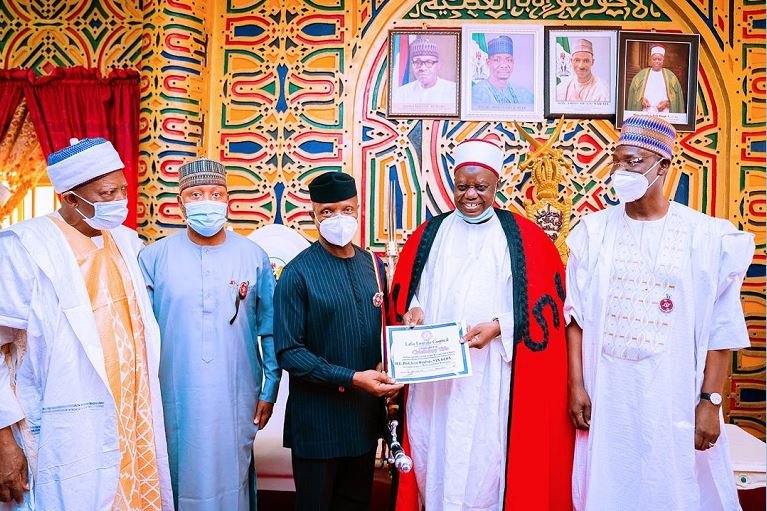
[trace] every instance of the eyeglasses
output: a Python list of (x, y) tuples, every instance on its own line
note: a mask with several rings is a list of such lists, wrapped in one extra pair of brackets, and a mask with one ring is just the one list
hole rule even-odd
[(651, 157), (646, 158), (634, 158), (626, 160), (619, 161), (615, 161), (610, 164), (610, 171), (616, 171), (622, 168), (624, 168), (630, 171), (633, 171), (641, 169), (643, 163)]
[(427, 69), (430, 69), (440, 61), (436, 60), (412, 60), (412, 64), (414, 68), (419, 68), (423, 67)]

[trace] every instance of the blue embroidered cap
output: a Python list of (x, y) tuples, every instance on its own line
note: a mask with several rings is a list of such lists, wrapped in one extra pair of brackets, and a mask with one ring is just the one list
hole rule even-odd
[(639, 147), (656, 153), (667, 159), (671, 160), (673, 155), (673, 149), (676, 131), (673, 125), (667, 121), (657, 116), (641, 115), (635, 115), (625, 120), (621, 128), (621, 133), (618, 140), (617, 145), (627, 145)]
[(227, 186), (226, 177), (226, 169), (222, 163), (203, 157), (183, 164), (179, 169), (179, 193), (189, 187), (204, 185), (214, 185)]
[(513, 55), (513, 42), (511, 38), (505, 35), (501, 35), (491, 40), (487, 43), (488, 56), (492, 56), (496, 54), (508, 54)]

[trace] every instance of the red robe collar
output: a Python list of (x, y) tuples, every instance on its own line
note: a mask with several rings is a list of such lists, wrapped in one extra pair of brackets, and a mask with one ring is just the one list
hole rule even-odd
[[(530, 510), (563, 511), (572, 509), (571, 483), (574, 437), (574, 430), (567, 413), (567, 356), (562, 309), (564, 298), (564, 271), (558, 251), (546, 234), (537, 225), (518, 215), (496, 209), (510, 249), (514, 295), (514, 354), (512, 362), (504, 503), (504, 511)], [(387, 324), (399, 324), (417, 287), (444, 214), (424, 223), (410, 236), (400, 255), (390, 291)], [(407, 474), (399, 474), (395, 510), (400, 511), (418, 511), (418, 489), (414, 470)], [(403, 430), (400, 434), (405, 451), (410, 452), (405, 413), (402, 405)]]

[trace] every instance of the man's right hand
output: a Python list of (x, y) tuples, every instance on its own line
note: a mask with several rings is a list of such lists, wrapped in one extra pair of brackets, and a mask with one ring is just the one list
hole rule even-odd
[(360, 389), (377, 397), (394, 397), (402, 388), (404, 384), (398, 384), (385, 373), (374, 370), (367, 370), (365, 371), (359, 371), (354, 373), (352, 381), (353, 387)]
[(641, 102), (643, 108), (649, 108), (651, 105), (650, 101), (645, 97), (642, 97)]
[(569, 413), (571, 420), (576, 428), (580, 430), (588, 430), (590, 426), (591, 414), (591, 403), (590, 398), (583, 385), (571, 385), (569, 389)]
[(16, 442), (11, 431), (10, 427), (0, 429), (0, 502), (10, 502), (13, 500), (18, 503), (22, 503), (24, 498), (24, 492), (28, 491), (29, 487), (27, 479), (27, 461), (23, 452)]
[(425, 316), (424, 315), (424, 311), (419, 307), (414, 307), (406, 312), (403, 316), (403, 324), (407, 326), (412, 327), (423, 324)]

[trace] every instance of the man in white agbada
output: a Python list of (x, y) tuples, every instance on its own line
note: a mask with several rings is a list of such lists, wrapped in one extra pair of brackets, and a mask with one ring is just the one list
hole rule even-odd
[(740, 510), (720, 408), (731, 351), (750, 346), (738, 292), (754, 251), (753, 235), (737, 231), (729, 222), (707, 216), (663, 197), (663, 184), (671, 163), (675, 132), (672, 125), (658, 117), (638, 116), (625, 120), (613, 158), (612, 183), (621, 205), (584, 217), (570, 235), (565, 311), (569, 356), (570, 415), (577, 432), (573, 477), (573, 499), (576, 511), (631, 510)]
[(454, 105), (457, 99), (456, 92), (456, 83), (439, 77), (440, 65), (439, 49), (436, 43), (425, 37), (417, 37), (409, 47), (410, 65), (415, 79), (393, 90), (393, 101), (397, 103), (431, 105)]
[(0, 349), (5, 359), (0, 366), (0, 509), (81, 510), (148, 510), (173, 509), (158, 378), (159, 333), (136, 257), (142, 245), (135, 232), (121, 225), (127, 216), (126, 181), (122, 171), (124, 166), (111, 143), (99, 138), (78, 141), (48, 157), (48, 173), (53, 187), (61, 196), (61, 209), (50, 215), (24, 221), (0, 232)]
[[(572, 431), (566, 421), (564, 388), (565, 352), (563, 329), (556, 318), (548, 331), (558, 328), (560, 338), (557, 347), (517, 356), (529, 347), (518, 348), (521, 325), (529, 320), (527, 302), (550, 301), (554, 317), (559, 317), (554, 299), (541, 297), (538, 285), (527, 287), (527, 279), (541, 277), (552, 286), (563, 269), (553, 243), (537, 226), (504, 210), (495, 210), (493, 206), (504, 164), (504, 153), (494, 138), (463, 141), (455, 151), (454, 211), (429, 220), (406, 244), (402, 254), (417, 246), (417, 260), (425, 260), (422, 271), (411, 268), (401, 260), (393, 281), (400, 294), (415, 286), (415, 293), (402, 317), (402, 323), (410, 326), (464, 320), (471, 326), (463, 341), (469, 344), (473, 373), (471, 377), (409, 385), (406, 403), (406, 428), (418, 492), (417, 500), (429, 511), (522, 509), (516, 506), (523, 498), (519, 489), (507, 489), (507, 481), (517, 465), (507, 459), (511, 444), (539, 442), (542, 446), (539, 453), (548, 460), (536, 478), (549, 483), (549, 460), (559, 468), (569, 466), (571, 450), (562, 448), (562, 458), (548, 450), (549, 439), (555, 437), (565, 445), (571, 445)], [(554, 357), (561, 361), (557, 371), (562, 374), (561, 397), (552, 394), (551, 399), (562, 410), (537, 409), (553, 423), (529, 438), (530, 429), (514, 427), (520, 423), (510, 421), (509, 412), (513, 366), (528, 356), (539, 361)], [(540, 253), (553, 257), (555, 265), (537, 266), (520, 254), (525, 243), (540, 244)], [(418, 509), (410, 489), (405, 492), (401, 483), (398, 493), (397, 510)], [(528, 496), (527, 502), (536, 504), (538, 510), (560, 509), (548, 495)], [(560, 478), (568, 487), (569, 469), (564, 469)], [(519, 274), (512, 277), (512, 259), (518, 262)], [(516, 288), (525, 296), (515, 305), (514, 294)], [(537, 276), (529, 277), (528, 269), (537, 272)], [(510, 431), (520, 431), (514, 438)]]

